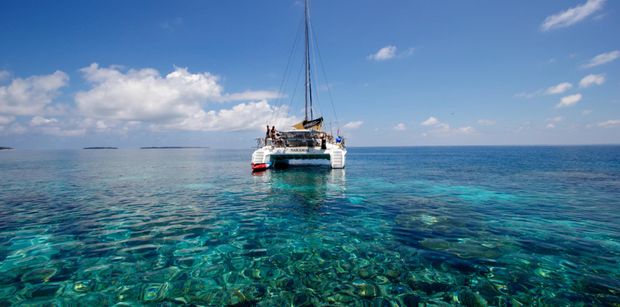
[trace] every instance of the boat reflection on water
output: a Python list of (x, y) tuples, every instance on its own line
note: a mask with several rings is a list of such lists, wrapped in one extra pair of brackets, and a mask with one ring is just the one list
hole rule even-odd
[(257, 173), (252, 173), (255, 177), (256, 188), (272, 195), (277, 202), (285, 202), (293, 204), (302, 204), (309, 209), (311, 208), (318, 209), (327, 203), (334, 202), (344, 197), (346, 189), (346, 178), (344, 169), (333, 169), (328, 166), (306, 165), (297, 165), (294, 167), (283, 169), (272, 169), (265, 172)]

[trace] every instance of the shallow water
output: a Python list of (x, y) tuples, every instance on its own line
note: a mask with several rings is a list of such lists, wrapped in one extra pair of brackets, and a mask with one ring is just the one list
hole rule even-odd
[(187, 149), (183, 150), (0, 151), (0, 304), (71, 304), (97, 305), (159, 303), (280, 306), (343, 305), (414, 306), (421, 302), (431, 305), (620, 305), (620, 146), (584, 147), (439, 147), (417, 148), (350, 148), (346, 170), (334, 170), (324, 167), (298, 167), (252, 175), (249, 166), (250, 150)]

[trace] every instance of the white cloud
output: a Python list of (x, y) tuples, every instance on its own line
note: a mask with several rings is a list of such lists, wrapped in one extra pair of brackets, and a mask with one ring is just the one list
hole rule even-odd
[(65, 116), (75, 112), (76, 111), (74, 107), (68, 104), (54, 103), (55, 104), (51, 104), (46, 107), (43, 113), (48, 116)]
[(561, 122), (563, 119), (563, 117), (561, 116), (555, 116), (557, 117), (549, 118), (547, 119), (547, 123), (546, 128), (555, 128), (557, 124)]
[(420, 124), (424, 126), (431, 127), (433, 128), (428, 132), (422, 134), (428, 137), (428, 133), (443, 134), (441, 135), (452, 134), (470, 134), (475, 132), (474, 128), (470, 126), (466, 126), (452, 129), (449, 124), (441, 122), (435, 117), (431, 116)]
[(557, 123), (562, 121), (563, 119), (563, 117), (561, 116), (555, 116), (557, 117), (549, 118), (548, 121), (550, 122)]
[(184, 117), (200, 110), (200, 103), (210, 99), (220, 98), (222, 89), (218, 82), (218, 78), (208, 73), (190, 74), (186, 68), (177, 68), (163, 78), (158, 71), (148, 68), (136, 70), (129, 70), (126, 74), (115, 68), (100, 68), (95, 62), (88, 67), (81, 69), (84, 76), (91, 84), (92, 88), (86, 91), (78, 92), (75, 97), (78, 109), (88, 116), (96, 118), (107, 118), (125, 120), (152, 121), (161, 121)]
[(85, 135), (86, 131), (85, 129), (64, 129), (59, 127), (53, 126), (55, 127), (44, 127), (39, 131), (45, 134), (56, 136), (67, 137), (74, 137), (81, 136)]
[(576, 104), (582, 99), (582, 95), (578, 93), (578, 94), (571, 95), (563, 97), (560, 101), (556, 106), (556, 108), (560, 108), (565, 107), (572, 106)]
[(473, 127), (469, 126), (465, 126), (467, 127), (462, 127), (458, 128), (458, 131), (465, 134), (470, 134), (474, 132), (475, 131)]
[(395, 57), (396, 57), (397, 47), (392, 45), (387, 46), (380, 49), (375, 53), (368, 56), (368, 59), (373, 60), (379, 61), (383, 61), (391, 59)]
[(406, 125), (403, 123), (398, 123), (397, 125), (393, 127), (393, 129), (398, 131), (402, 131), (406, 130)]
[(52, 118), (48, 119), (40, 116), (36, 116), (31, 119), (30, 124), (32, 126), (43, 126), (57, 124), (58, 122), (58, 120), (54, 118)]
[(298, 121), (296, 118), (288, 116), (286, 107), (276, 107), (269, 105), (265, 100), (256, 102), (242, 103), (234, 106), (230, 109), (212, 110), (210, 111), (200, 110), (179, 121), (165, 124), (156, 124), (151, 127), (155, 129), (172, 129), (202, 131), (237, 131), (253, 129), (262, 129), (266, 123), (270, 123), (276, 127), (285, 129)]
[[(293, 123), (295, 119), (287, 115), (287, 107), (275, 107), (268, 104), (266, 99), (279, 97), (279, 93), (268, 91), (248, 91), (239, 93), (223, 94), (223, 89), (217, 77), (208, 73), (191, 73), (185, 68), (176, 67), (174, 71), (164, 76), (154, 69), (134, 69), (124, 72), (115, 67), (101, 68), (96, 64), (82, 69), (85, 78), (90, 82), (91, 86), (89, 90), (78, 92), (75, 97), (78, 108), (87, 118), (129, 122), (147, 122), (153, 130), (170, 129), (205, 131), (233, 131), (260, 128), (270, 120), (280, 126), (285, 126)], [(252, 102), (238, 104), (229, 109), (208, 110), (203, 107), (210, 102), (226, 102), (252, 99)], [(103, 129), (101, 123), (98, 128)]]
[(15, 120), (15, 117), (13, 116), (6, 116), (0, 115), (0, 126), (9, 124)]
[(2, 81), (8, 79), (11, 75), (8, 71), (2, 70), (0, 70), (0, 81)]
[(549, 87), (546, 89), (541, 89), (531, 92), (521, 92), (514, 95), (515, 97), (522, 98), (530, 99), (538, 96), (545, 95), (549, 95), (560, 94), (572, 88), (572, 84), (568, 82), (563, 82), (556, 85)]
[(534, 92), (521, 92), (514, 95), (515, 96), (513, 97), (530, 99), (542, 94), (543, 92), (543, 90), (538, 90)]
[(562, 82), (564, 83), (560, 83), (554, 86), (552, 86), (546, 89), (545, 94), (550, 95), (556, 94), (560, 94), (572, 88), (572, 84), (568, 82)]
[(617, 119), (613, 120), (609, 120), (602, 122), (598, 123), (598, 126), (606, 128), (617, 127), (615, 126), (620, 126), (620, 119)]
[(449, 124), (445, 123), (439, 123), (433, 126), (434, 129), (429, 132), (441, 135), (466, 134), (471, 134), (475, 132), (474, 128), (470, 126), (466, 126), (457, 128), (452, 128)]
[(5, 114), (16, 115), (36, 115), (42, 113), (44, 109), (59, 93), (59, 89), (67, 85), (69, 78), (63, 71), (57, 71), (51, 75), (32, 76), (25, 79), (19, 78), (13, 79), (7, 86), (0, 86), (0, 112)]
[(367, 58), (370, 60), (383, 61), (395, 58), (402, 58), (410, 56), (414, 54), (416, 48), (409, 48), (406, 50), (398, 53), (398, 48), (392, 45), (388, 45), (378, 50), (376, 53), (368, 55)]
[(583, 116), (584, 115), (588, 115), (592, 113), (592, 110), (588, 109), (586, 109), (582, 111)]
[(552, 29), (566, 27), (578, 23), (602, 8), (605, 0), (588, 0), (585, 4), (579, 5), (568, 9), (547, 17), (543, 22), (540, 28), (543, 31), (548, 31)]
[(478, 124), (484, 126), (491, 126), (496, 124), (496, 122), (495, 120), (485, 119), (481, 119), (477, 121)]
[(438, 119), (432, 116), (430, 117), (421, 123), (421, 125), (426, 126), (433, 126), (438, 124), (441, 122)]
[(224, 102), (233, 101), (243, 101), (243, 100), (247, 101), (252, 100), (252, 101), (261, 100), (267, 100), (280, 98), (283, 96), (279, 93), (274, 91), (244, 91), (244, 92), (228, 94), (223, 95), (221, 98), (216, 99), (216, 101)]
[(619, 50), (616, 50), (605, 53), (599, 54), (594, 57), (587, 63), (582, 66), (584, 68), (589, 68), (605, 64), (613, 61), (620, 57), (620, 52)]
[(361, 127), (363, 123), (363, 121), (353, 121), (345, 124), (344, 127), (346, 129), (357, 129)]
[(605, 82), (605, 78), (604, 74), (591, 74), (586, 76), (580, 80), (579, 84), (581, 88), (585, 88), (589, 87), (593, 85), (601, 85)]

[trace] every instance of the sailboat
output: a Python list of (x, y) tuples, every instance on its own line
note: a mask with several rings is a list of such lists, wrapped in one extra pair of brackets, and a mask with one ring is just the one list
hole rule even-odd
[(344, 138), (340, 136), (335, 136), (323, 130), (324, 122), (323, 117), (314, 118), (312, 88), (310, 48), (308, 0), (304, 2), (304, 21), (305, 43), (304, 57), (305, 75), (305, 112), (304, 120), (294, 125), (288, 130), (283, 131), (269, 130), (269, 125), (265, 138), (258, 138), (258, 148), (252, 153), (251, 164), (253, 171), (261, 171), (281, 165), (288, 165), (290, 160), (301, 160), (316, 159), (329, 160), (331, 168), (340, 169), (345, 168), (345, 157), (347, 152)]

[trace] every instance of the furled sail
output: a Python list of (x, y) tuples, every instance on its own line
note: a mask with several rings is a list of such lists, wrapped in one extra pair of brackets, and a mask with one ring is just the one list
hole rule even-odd
[(296, 129), (304, 129), (315, 130), (320, 131), (322, 127), (323, 119), (321, 116), (320, 118), (309, 120), (305, 120), (294, 125), (292, 127)]

